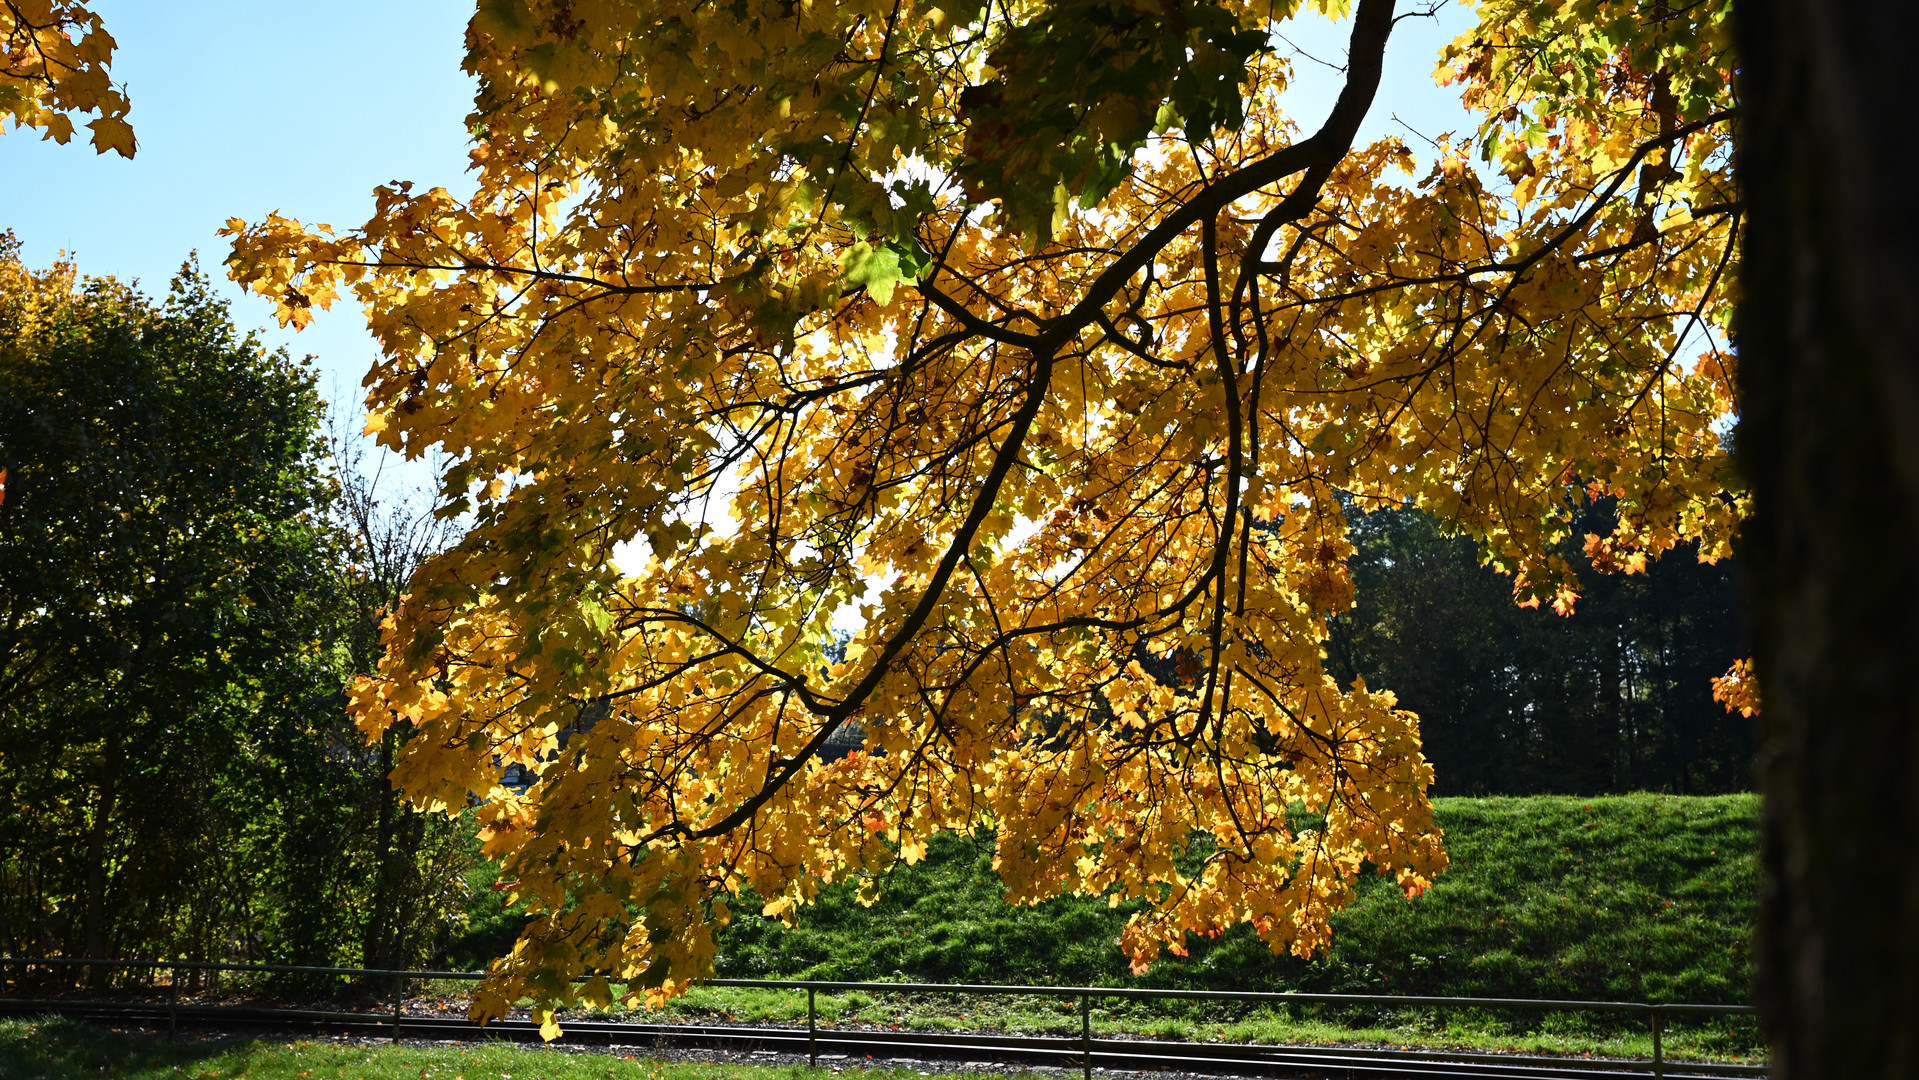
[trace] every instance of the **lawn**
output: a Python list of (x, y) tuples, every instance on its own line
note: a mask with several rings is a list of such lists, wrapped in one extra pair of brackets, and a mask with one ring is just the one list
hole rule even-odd
[[(1383, 1045), (1478, 1051), (1649, 1058), (1653, 1052), (1650, 1032), (1643, 1018), (1567, 1012), (1541, 1013), (1504, 1010), (1391, 1007), (1336, 1007), (1306, 1003), (1252, 1006), (1208, 1001), (1109, 1001), (1093, 1003), (1090, 1014), (1092, 1033), (1099, 1038), (1141, 1037), (1276, 1045)], [(977, 996), (859, 991), (840, 994), (818, 993), (816, 1007), (821, 1027), (876, 1027), (896, 1030), (982, 1031), (1079, 1037), (1077, 1001), (1031, 995)], [(644, 1022), (710, 1021), (802, 1025), (807, 1021), (804, 992), (709, 986), (695, 990), (657, 1012), (613, 1010), (619, 1018)], [(1751, 1062), (1764, 1056), (1755, 1025), (1743, 1016), (1669, 1020), (1663, 1051), (1669, 1059)]]
[[(59, 1019), (0, 1020), (0, 1080), (302, 1080), (800, 1080), (821, 1075), (799, 1067), (661, 1063), (628, 1055), (567, 1051), (494, 1042), (455, 1046), (360, 1046), (312, 1041), (166, 1041), (162, 1036), (114, 1031)], [(918, 1080), (925, 1075), (908, 1069), (849, 1069), (844, 1073), (879, 1080)]]
[[(991, 867), (991, 836), (939, 838), (925, 863), (895, 869), (875, 907), (861, 907), (848, 886), (831, 887), (791, 925), (743, 916), (724, 934), (718, 966), (723, 977), (1097, 985), (1738, 1004), (1747, 1000), (1758, 869), (1756, 796), (1642, 796), (1442, 799), (1435, 806), (1453, 864), (1426, 895), (1410, 901), (1384, 881), (1369, 880), (1352, 907), (1336, 917), (1333, 949), (1312, 961), (1273, 956), (1248, 933), (1192, 943), (1189, 957), (1164, 957), (1145, 977), (1132, 977), (1114, 942), (1129, 909), (1073, 896), (1033, 907), (1009, 907)], [(1651, 1038), (1639, 1018), (1471, 1011), (1291, 1006), (1278, 1010), (1167, 1000), (1094, 1008), (1094, 1028), (1102, 1033), (1267, 1042), (1345, 1041), (1648, 1056)], [(855, 993), (818, 998), (824, 1023), (1076, 1033), (1078, 1017), (1056, 1000)], [(704, 987), (674, 1003), (658, 1018), (804, 1023), (803, 993)], [(1666, 1043), (1675, 1056), (1751, 1058), (1760, 1044), (1750, 1020), (1730, 1019), (1679, 1023)]]
[[(1758, 880), (1756, 796), (1630, 796), (1592, 798), (1540, 797), (1438, 800), (1435, 810), (1454, 864), (1426, 895), (1410, 901), (1384, 882), (1370, 881), (1351, 908), (1337, 916), (1332, 951), (1311, 961), (1272, 956), (1247, 933), (1192, 943), (1191, 956), (1165, 958), (1143, 977), (1132, 977), (1114, 943), (1127, 912), (1096, 898), (1066, 897), (1035, 907), (1009, 908), (991, 865), (991, 837), (940, 837), (926, 862), (895, 870), (875, 908), (860, 907), (847, 886), (830, 888), (791, 925), (742, 917), (723, 937), (719, 974), (732, 977), (1181, 987), (1491, 997), (1570, 998), (1731, 1004), (1747, 1001), (1751, 975), (1748, 949)], [(1112, 1001), (1093, 1007), (1095, 1033), (1245, 1042), (1343, 1042), (1648, 1057), (1650, 1037), (1640, 1018), (1421, 1009)], [(986, 998), (865, 992), (818, 995), (823, 1024), (1077, 1034), (1078, 1020), (1071, 1003), (1031, 996)], [(720, 1075), (590, 1057), (579, 1060), (495, 1045), (440, 1055), (405, 1069), (405, 1080), (474, 1080), (497, 1073), (520, 1077), (627, 1076), (682, 1080)], [(249, 1048), (161, 1050), (189, 1054), (128, 1076), (284, 1075), (315, 1080), (361, 1075), (351, 1053), (326, 1044), (286, 1047), (262, 1043)], [(707, 987), (696, 990), (658, 1014), (626, 1014), (631, 1019), (805, 1023), (805, 995), (789, 991)], [(1677, 1023), (1665, 1041), (1671, 1056), (1750, 1061), (1760, 1051), (1757, 1031), (1744, 1018)], [(0, 1060), (0, 1076), (99, 1077), (98, 1066), (74, 1064), (110, 1044), (63, 1043), (65, 1027), (47, 1023), (45, 1062), (26, 1074)], [(481, 932), (511, 935), (513, 913), (495, 910), (482, 923)], [(23, 1040), (18, 1026), (6, 1028), (0, 1051)], [(451, 983), (427, 989), (462, 996), (471, 985)], [(286, 1070), (293, 1059), (325, 1063)], [(376, 1053), (364, 1068), (389, 1067)]]
[(721, 941), (721, 976), (1078, 984), (1546, 998), (1575, 998), (1730, 1004), (1748, 1000), (1751, 977), (1749, 945), (1758, 885), (1758, 798), (1748, 795), (1697, 797), (1635, 795), (1593, 798), (1541, 797), (1437, 800), (1436, 812), (1453, 864), (1426, 895), (1411, 901), (1377, 878), (1368, 881), (1354, 905), (1336, 917), (1332, 951), (1310, 962), (1272, 955), (1248, 933), (1229, 933), (1218, 941), (1193, 940), (1189, 957), (1166, 956), (1143, 978), (1132, 977), (1115, 943), (1129, 908), (1110, 909), (1103, 899), (1071, 897), (1028, 908), (1009, 907), (991, 867), (991, 837), (944, 837), (924, 863), (896, 868), (875, 908), (862, 908), (847, 886), (830, 888), (789, 927), (772, 920), (742, 917)]

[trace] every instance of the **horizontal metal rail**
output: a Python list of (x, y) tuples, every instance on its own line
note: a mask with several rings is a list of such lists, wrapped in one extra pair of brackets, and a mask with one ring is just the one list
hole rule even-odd
[[(1645, 1060), (1340, 1047), (1267, 1046), (1166, 1041), (1143, 1039), (1095, 1039), (1094, 1058), (1103, 1067), (1129, 1070), (1177, 1068), (1187, 1072), (1239, 1075), (1301, 1072), (1445, 1078), (1476, 1077), (1486, 1080), (1616, 1080), (1649, 1075)], [(570, 1038), (619, 1046), (702, 1045), (811, 1055), (813, 1060), (868, 1057), (909, 1061), (930, 1058), (973, 1060), (984, 1058), (1042, 1066), (1079, 1065), (1079, 1047), (1044, 1037), (829, 1029), (821, 1032), (825, 1053), (811, 1045), (806, 1032), (797, 1029), (577, 1021), (567, 1024)], [(385, 1015), (221, 1006), (182, 1006), (182, 1011), (222, 1026), (306, 1026), (389, 1035), (394, 1031)], [(429, 1038), (488, 1038), (539, 1041), (539, 1025), (526, 1021), (497, 1021), (484, 1029), (465, 1019), (415, 1016), (399, 1025), (408, 1033)], [(57, 1011), (81, 1018), (121, 1023), (160, 1018), (165, 1010), (156, 1006), (78, 1007), (73, 1002), (0, 1000), (0, 1010), (26, 1014)], [(1758, 1077), (1764, 1067), (1709, 1063), (1683, 1063), (1668, 1078)]]
[(109, 960), (86, 958), (32, 958), (0, 956), (0, 965), (51, 966), (92, 966), (113, 968), (207, 970), (276, 973), (302, 973), (347, 976), (370, 976), (382, 978), (481, 980), (487, 977), (487, 972), (371, 969), (294, 965), (254, 964), (182, 960)]
[[(1288, 991), (1242, 991), (1066, 985), (1027, 985), (714, 978), (701, 984), (710, 986), (843, 992), (941, 993), (971, 995), (1010, 995), (1152, 999), (1189, 999), (1273, 1003), (1296, 1002), (1540, 1010), (1735, 1014), (1757, 1014), (1751, 1005), (1629, 1002), (1573, 999), (1537, 999), (1410, 995), (1374, 995)], [(24, 958), (0, 956), (0, 965), (105, 967), (335, 975), (416, 980), (484, 980), (488, 972), (373, 969), (177, 960), (102, 960), (86, 958)], [(575, 983), (602, 977), (621, 982), (610, 976), (578, 976)]]
[[(1612, 1077), (1648, 1064), (1655, 1079), (1681, 1076), (1667, 1070), (1662, 1037), (1666, 1017), (1688, 1015), (1751, 1015), (1753, 1006), (1573, 1000), (1104, 987), (757, 979), (712, 979), (710, 986), (806, 991), (808, 1002), (807, 1028), (745, 1028), (570, 1020), (569, 1031), (607, 1036), (609, 1030), (649, 1038), (693, 1035), (706, 1039), (804, 1042), (810, 1062), (817, 1065), (821, 1044), (912, 1042), (913, 1047), (1010, 1051), (1077, 1060), (1088, 1079), (1095, 1059), (1267, 1064), (1338, 1058), (1339, 1068), (1371, 1073), (1371, 1061), (1427, 1062), (1420, 1069), (1446, 1067), (1448, 1076), (1485, 1075), (1484, 1069), (1548, 1068), (1554, 1076), (1588, 1075), (1559, 1058), (1443, 1051), (1384, 1051), (1099, 1039), (1092, 1038), (1089, 1011), (1092, 999), (1201, 1000), (1263, 1004), (1308, 1003), (1340, 1005), (1595, 1012), (1646, 1015), (1651, 1021), (1654, 1054), (1650, 1061), (1613, 1060), (1588, 1066)], [(0, 998), (0, 1007), (57, 1009), (64, 1011), (149, 1009), (165, 1015), (172, 1033), (180, 1016), (275, 1017), (294, 1022), (372, 1023), (389, 1030), (397, 1043), (401, 1028), (481, 1030), (469, 1020), (404, 1016), (405, 983), (423, 980), (483, 980), (487, 972), (373, 969), (182, 960), (118, 960), (60, 957), (0, 957), (0, 967), (97, 967), (173, 971), (167, 1006), (147, 1006), (65, 999), (28, 1000)], [(1081, 1024), (1079, 1038), (897, 1033), (821, 1028), (816, 1007), (819, 992), (967, 995), (1019, 995), (1077, 999)], [(273, 974), (306, 974), (395, 981), (391, 1015), (248, 1007), (179, 1005), (179, 973), (191, 970)], [(1760, 1075), (1765, 1067), (1684, 1062), (1686, 1075)], [(491, 1030), (502, 1032), (519, 1021), (496, 1021)], [(1220, 1057), (1221, 1048), (1239, 1057)]]
[(779, 989), (786, 988), (825, 991), (870, 991), (993, 995), (1004, 994), (1067, 997), (1093, 997), (1150, 999), (1192, 999), (1268, 1003), (1302, 1002), (1346, 1004), (1385, 1004), (1413, 1006), (1653, 1013), (1699, 1012), (1721, 1014), (1754, 1014), (1757, 1007), (1740, 1005), (1622, 1002), (1567, 999), (1522, 999), (1405, 995), (1367, 995), (1284, 991), (1228, 991), (1088, 986), (1015, 986), (991, 984), (965, 984), (739, 979), (710, 979), (703, 985)]

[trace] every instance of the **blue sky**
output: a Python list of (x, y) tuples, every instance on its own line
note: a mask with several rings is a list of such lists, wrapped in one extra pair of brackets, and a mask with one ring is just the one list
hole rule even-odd
[[(195, 248), (206, 271), (234, 301), (235, 322), (300, 355), (317, 355), (323, 392), (358, 406), (359, 381), (376, 353), (353, 305), (338, 305), (297, 336), (274, 325), (265, 301), (240, 295), (223, 277), (225, 242), (214, 234), (229, 216), (256, 220), (275, 209), (305, 221), (357, 226), (367, 217), (375, 184), (402, 179), (468, 193), (464, 118), (472, 101), (473, 83), (459, 69), (471, 0), (331, 0), (324, 4), (220, 0), (98, 0), (93, 4), (120, 45), (112, 71), (127, 86), (140, 147), (135, 161), (96, 155), (79, 138), (63, 148), (23, 131), (0, 137), (0, 228), (17, 232), (29, 265), (44, 265), (66, 249), (87, 273), (137, 279), (156, 294)], [(1434, 18), (1402, 18), (1388, 52), (1386, 82), (1360, 138), (1407, 134), (1395, 116), (1428, 135), (1471, 127), (1453, 95), (1435, 88), (1430, 76), (1439, 47), (1470, 23), (1456, 5)], [(1308, 132), (1322, 119), (1339, 82), (1339, 74), (1303, 57), (1296, 62), (1295, 117)], [(1298, 23), (1286, 38), (1320, 60), (1343, 63), (1344, 29), (1313, 18)]]
[(257, 219), (276, 209), (303, 220), (355, 226), (367, 219), (374, 185), (398, 178), (468, 192), (464, 117), (472, 103), (472, 82), (459, 68), (471, 0), (331, 0), (324, 4), (218, 0), (99, 0), (93, 5), (120, 46), (111, 69), (129, 93), (140, 150), (134, 160), (95, 155), (80, 137), (63, 147), (19, 131), (0, 138), (0, 226), (19, 235), (29, 265), (46, 265), (63, 249), (74, 253), (82, 272), (139, 279), (149, 292), (159, 293), (190, 251), (199, 250), (204, 270), (234, 299), (234, 318), (241, 327), (269, 327), (264, 338), (320, 360), (322, 392), (359, 402), (359, 381), (376, 353), (355, 309), (338, 306), (300, 334), (279, 330), (264, 300), (241, 296), (224, 278), (225, 241), (214, 234), (230, 216)]

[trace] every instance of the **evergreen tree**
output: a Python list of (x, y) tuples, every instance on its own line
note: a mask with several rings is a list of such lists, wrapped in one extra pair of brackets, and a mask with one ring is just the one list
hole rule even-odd
[[(1402, 706), (1419, 714), (1425, 753), (1435, 766), (1435, 792), (1446, 794), (1593, 794), (1646, 789), (1699, 794), (1750, 788), (1751, 726), (1712, 700), (1711, 679), (1742, 654), (1738, 588), (1731, 560), (1702, 564), (1688, 545), (1646, 565), (1641, 573), (1583, 573), (1583, 592), (1570, 614), (1515, 604), (1511, 579), (1482, 564), (1472, 541), (1448, 535), (1437, 520), (1413, 510), (1387, 510), (1354, 517), (1356, 607), (1333, 622), (1328, 651), (1344, 678), (1395, 691)], [(1611, 532), (1610, 510), (1602, 503), (1587, 509), (1587, 534)], [(1560, 553), (1570, 562), (1584, 556), (1570, 541)]]

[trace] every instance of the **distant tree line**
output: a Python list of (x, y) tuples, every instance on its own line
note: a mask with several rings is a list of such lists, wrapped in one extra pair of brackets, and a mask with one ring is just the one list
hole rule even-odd
[(1332, 623), (1331, 666), (1344, 678), (1395, 691), (1402, 706), (1419, 713), (1425, 752), (1436, 768), (1435, 793), (1449, 795), (1621, 793), (1642, 790), (1697, 794), (1751, 790), (1752, 724), (1712, 701), (1710, 680), (1747, 653), (1740, 632), (1739, 588), (1733, 563), (1704, 564), (1684, 545), (1636, 573), (1598, 574), (1584, 557), (1577, 539), (1585, 533), (1610, 534), (1609, 507), (1601, 501), (1585, 509), (1588, 519), (1560, 554), (1579, 569), (1583, 592), (1570, 615), (1515, 605), (1510, 579), (1481, 564), (1472, 542), (1448, 536), (1437, 520), (1409, 508), (1353, 516), (1355, 608)]
[(329, 451), (312, 369), (235, 331), (224, 305), (189, 266), (159, 301), (120, 281), (80, 277), (71, 265), (28, 270), (11, 235), (0, 235), (0, 951), (15, 954), (244, 959), (389, 967), (423, 960), (462, 916), (470, 846), (458, 823), (407, 811), (386, 781), (400, 731), (371, 747), (344, 718), (343, 683), (374, 660), (381, 616), (420, 557), (446, 541), (446, 524), (384, 505), (354, 454)]

